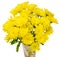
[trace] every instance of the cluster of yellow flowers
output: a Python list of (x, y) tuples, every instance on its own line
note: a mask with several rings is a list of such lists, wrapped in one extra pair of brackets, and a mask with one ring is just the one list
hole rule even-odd
[(54, 23), (58, 23), (56, 17), (55, 19), (54, 14), (49, 11), (47, 10), (49, 9), (43, 9), (38, 7), (38, 6), (34, 4), (30, 4), (27, 2), (23, 2), (25, 3), (19, 4), (14, 8), (11, 10), (11, 13), (12, 15), (8, 20), (3, 26), (3, 29), (6, 33), (7, 31), (7, 35), (5, 39), (5, 41), (6, 39), (8, 43), (9, 42), (15, 39), (17, 39), (18, 39), (18, 41), (16, 40), (17, 42), (20, 40), (22, 44), (23, 43), (25, 45), (31, 46), (30, 47), (31, 51), (33, 51), (33, 52), (40, 49), (40, 44), (44, 44), (46, 41), (47, 39), (48, 41), (48, 36), (53, 32), (51, 24)]

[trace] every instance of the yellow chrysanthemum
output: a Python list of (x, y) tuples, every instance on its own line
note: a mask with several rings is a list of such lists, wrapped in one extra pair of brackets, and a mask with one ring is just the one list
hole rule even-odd
[(29, 4), (27, 8), (29, 9), (27, 10), (34, 11), (32, 10), (38, 6), (35, 4)]
[(27, 35), (22, 38), (22, 43), (24, 43), (26, 45), (30, 45), (34, 42), (34, 38), (32, 34), (28, 33)]
[(18, 13), (20, 13), (24, 8), (25, 10), (28, 5), (28, 2), (25, 2), (21, 4), (18, 4), (15, 8), (10, 11), (11, 14), (16, 15)]
[(39, 24), (40, 23), (40, 19), (37, 17), (33, 16), (31, 19), (31, 21), (32, 25), (36, 25), (35, 26)]
[(37, 33), (42, 34), (44, 31), (43, 25), (39, 24), (35, 29), (35, 34), (39, 34)]
[(40, 47), (38, 43), (37, 42), (33, 42), (30, 47), (31, 51), (34, 52), (41, 49), (40, 48)]
[(29, 5), (28, 2), (23, 2), (21, 5), (23, 9), (26, 9), (28, 6)]
[(25, 37), (23, 36), (27, 35), (28, 31), (28, 28), (20, 28), (19, 31), (19, 37)]
[(42, 35), (38, 34), (37, 33), (35, 37), (37, 42), (40, 43), (44, 44), (46, 41), (47, 39), (48, 41), (48, 35), (44, 34)]
[(8, 42), (11, 40), (9, 35), (5, 35), (7, 36), (3, 39), (6, 40)]
[(40, 23), (44, 26), (44, 29), (46, 29), (50, 26), (50, 22), (48, 18), (47, 17), (43, 17), (40, 19)]
[(27, 9), (23, 10), (20, 12), (20, 15), (24, 17), (28, 17), (31, 12), (30, 10), (25, 10)]
[(31, 31), (32, 31), (33, 27), (31, 23), (29, 22), (27, 22), (26, 27), (28, 27), (28, 30)]
[(43, 9), (39, 8), (35, 8), (33, 11), (36, 15), (41, 16), (45, 16), (45, 13)]
[(52, 23), (56, 23), (57, 24), (58, 23), (57, 19), (53, 17), (49, 17), (50, 22)]
[(11, 38), (13, 39), (17, 38), (19, 33), (17, 32), (19, 32), (19, 28), (15, 27), (11, 27), (8, 31), (8, 33), (10, 37)]
[(22, 26), (28, 23), (26, 22), (28, 21), (27, 17), (19, 16), (18, 16), (14, 18), (16, 26), (17, 25), (18, 26)]
[(45, 34), (49, 35), (54, 32), (53, 31), (53, 30), (51, 26), (46, 30)]
[(3, 25), (3, 30), (6, 31), (7, 31), (12, 27), (15, 25), (14, 22), (14, 20), (10, 19)]
[(46, 16), (52, 16), (53, 18), (54, 14), (51, 12), (47, 10), (49, 9), (44, 9), (45, 11)]

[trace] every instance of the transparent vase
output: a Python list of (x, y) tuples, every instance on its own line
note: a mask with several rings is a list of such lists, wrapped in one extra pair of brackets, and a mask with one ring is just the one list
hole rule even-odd
[(23, 44), (23, 48), (24, 54), (25, 57), (35, 57), (36, 55), (36, 53), (35, 52), (31, 52), (30, 49), (30, 47)]

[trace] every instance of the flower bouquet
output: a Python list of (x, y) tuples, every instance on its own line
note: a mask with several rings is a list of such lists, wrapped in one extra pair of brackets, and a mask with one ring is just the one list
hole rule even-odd
[(16, 44), (17, 45), (16, 48), (17, 53), (18, 51), (21, 43), (23, 46), (25, 57), (35, 57), (35, 55), (36, 51), (40, 50), (40, 46), (41, 44), (44, 45), (44, 43), (48, 40), (49, 36), (53, 31), (51, 24), (54, 23), (58, 23), (56, 18), (55, 18), (53, 13), (51, 13), (48, 9), (44, 9), (40, 8), (35, 4), (31, 4), (27, 2), (23, 2), (25, 3), (19, 4), (14, 8), (10, 11), (11, 15), (8, 20), (3, 26), (3, 29), (6, 33), (7, 31), (7, 34), (5, 38), (5, 40), (11, 44), (11, 45)]

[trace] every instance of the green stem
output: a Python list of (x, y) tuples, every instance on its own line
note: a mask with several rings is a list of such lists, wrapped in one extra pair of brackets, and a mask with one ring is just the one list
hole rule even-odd
[(16, 52), (20, 51), (19, 50), (19, 46), (20, 48), (21, 41), (19, 41), (16, 48)]

